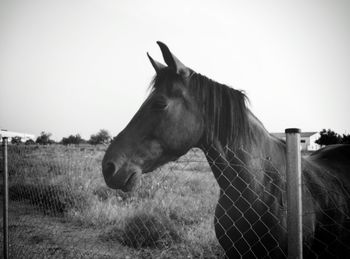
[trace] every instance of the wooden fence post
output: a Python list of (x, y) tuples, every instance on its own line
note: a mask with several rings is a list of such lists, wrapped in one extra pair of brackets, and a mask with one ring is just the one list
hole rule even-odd
[(300, 133), (300, 129), (290, 128), (285, 130), (286, 135), (287, 151), (287, 219), (288, 241), (288, 258), (294, 259), (298, 258), (301, 259), (303, 255), (303, 251), (302, 228), (302, 190), (301, 167)]

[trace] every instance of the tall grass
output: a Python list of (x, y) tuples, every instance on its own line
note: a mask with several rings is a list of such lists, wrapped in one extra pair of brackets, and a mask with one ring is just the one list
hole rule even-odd
[(197, 150), (191, 151), (188, 155), (153, 172), (143, 176), (141, 185), (134, 193), (128, 194), (109, 189), (105, 184), (101, 172), (101, 163), (104, 147), (69, 147), (59, 146), (41, 147), (9, 146), (9, 165), (10, 199), (31, 204), (36, 209), (46, 215), (57, 216), (62, 218), (81, 227), (95, 227), (101, 230), (100, 242), (107, 244), (117, 243), (134, 250), (141, 258), (149, 254), (153, 257), (172, 258), (176, 257), (203, 258), (217, 258), (223, 255), (214, 235), (213, 226), (214, 210), (217, 200), (218, 188), (216, 183), (202, 153)]

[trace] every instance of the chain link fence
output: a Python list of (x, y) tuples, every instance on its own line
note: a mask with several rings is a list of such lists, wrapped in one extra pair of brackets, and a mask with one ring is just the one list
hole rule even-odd
[[(221, 190), (217, 208), (216, 207), (215, 220), (217, 238), (224, 248), (229, 258), (287, 258), (286, 249), (287, 240), (283, 240), (283, 234), (287, 233), (286, 217), (287, 213), (286, 194), (286, 176), (281, 174), (274, 166), (269, 158), (254, 157), (242, 147), (239, 150), (235, 151), (227, 147), (220, 151), (212, 147), (206, 154), (212, 166)], [(244, 161), (239, 158), (243, 156), (248, 158)], [(223, 152), (225, 156), (217, 155)], [(250, 161), (249, 165), (246, 161)], [(260, 166), (264, 164), (264, 168)]]
[(143, 177), (140, 186), (134, 194), (127, 194), (109, 189), (104, 182), (101, 170), (101, 161), (106, 147), (80, 146), (82, 147), (56, 145), (42, 146), (8, 145), (9, 198), (9, 258), (222, 258), (224, 254), (215, 236), (213, 225), (213, 217), (218, 195), (219, 189), (201, 150), (191, 150), (185, 157), (181, 157), (177, 162), (170, 163)]
[[(59, 145), (43, 146), (8, 145), (9, 198), (8, 222), (9, 246), (9, 258), (226, 258), (246, 257), (253, 258), (288, 257), (285, 236), (281, 233), (287, 233), (286, 216), (287, 212), (286, 201), (286, 176), (281, 174), (273, 164), (270, 158), (252, 157), (252, 160), (268, 166), (263, 169), (255, 168), (237, 159), (238, 155), (229, 149), (224, 150), (232, 160), (226, 162), (219, 156), (210, 158), (211, 153), (207, 153), (211, 165), (218, 173), (213, 173), (203, 152), (198, 149), (193, 149), (175, 162), (169, 163), (153, 172), (143, 176), (139, 187), (132, 195), (106, 188), (101, 172), (101, 161), (106, 148), (102, 146), (63, 146)], [(318, 257), (312, 250), (319, 245), (325, 251), (324, 255), (333, 255), (327, 249), (337, 238), (331, 230), (336, 225), (345, 235), (349, 233), (348, 225), (339, 225), (339, 220), (335, 218), (334, 211), (322, 211), (329, 219), (328, 224), (320, 228), (329, 238), (329, 242), (320, 241), (316, 246), (304, 239), (304, 245), (310, 257)], [(303, 216), (304, 228), (308, 228), (309, 214), (314, 212), (305, 207)], [(247, 156), (253, 156), (248, 151), (240, 149)], [(344, 217), (350, 218), (346, 211), (342, 211)], [(1, 157), (1, 171), (4, 165)], [(350, 244), (341, 244), (348, 248)], [(1, 188), (1, 196), (5, 192)], [(334, 200), (335, 205), (340, 203)], [(332, 192), (337, 190), (326, 190)]]

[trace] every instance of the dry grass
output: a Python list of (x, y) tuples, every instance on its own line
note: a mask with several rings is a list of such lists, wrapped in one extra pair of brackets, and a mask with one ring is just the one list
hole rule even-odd
[[(174, 223), (169, 218), (164, 215), (160, 213), (153, 213), (139, 212), (125, 219), (125, 225), (121, 231), (118, 229), (115, 231), (120, 242), (123, 244), (136, 249), (143, 248), (158, 248), (162, 249), (168, 247), (169, 247), (175, 243), (179, 243), (182, 239), (181, 234)], [(114, 234), (113, 232), (109, 233), (113, 236)]]
[[(66, 236), (62, 232), (62, 246), (69, 246), (73, 238), (75, 243), (79, 243), (79, 239), (83, 239), (80, 235), (85, 228), (87, 233), (92, 229), (99, 229), (94, 244), (98, 247), (107, 255), (119, 245), (126, 249), (118, 249), (118, 254), (111, 256), (117, 258), (165, 258), (219, 258), (224, 255), (216, 240), (213, 228), (214, 211), (218, 195), (218, 187), (208, 165), (204, 162), (205, 158), (198, 150), (181, 158), (175, 163), (171, 163), (143, 177), (141, 186), (132, 194), (127, 194), (109, 189), (105, 184), (100, 170), (104, 147), (65, 147), (61, 146), (35, 147), (11, 146), (9, 150), (10, 199), (30, 204), (35, 209), (47, 217), (60, 217), (68, 224), (78, 227), (80, 232), (75, 237), (73, 232)], [(37, 226), (43, 230), (43, 236), (47, 235), (45, 226)], [(28, 212), (27, 219), (32, 215)], [(16, 231), (22, 231), (18, 227)]]

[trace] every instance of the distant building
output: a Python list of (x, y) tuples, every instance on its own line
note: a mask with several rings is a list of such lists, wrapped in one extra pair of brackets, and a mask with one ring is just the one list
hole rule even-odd
[[(320, 136), (319, 132), (301, 132), (300, 136), (300, 140), (301, 150), (304, 151), (313, 151), (318, 150), (321, 146), (319, 145), (315, 142)], [(270, 133), (274, 136), (280, 139), (285, 140), (286, 140), (286, 136), (285, 133)]]
[(2, 139), (4, 137), (8, 137), (8, 141), (11, 142), (11, 139), (14, 137), (20, 137), (22, 142), (26, 142), (26, 141), (31, 139), (31, 140), (35, 141), (36, 139), (35, 135), (31, 134), (23, 133), (14, 132), (3, 129), (0, 129), (0, 138)]

